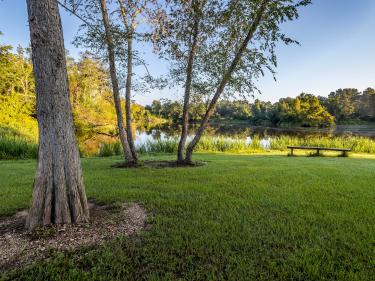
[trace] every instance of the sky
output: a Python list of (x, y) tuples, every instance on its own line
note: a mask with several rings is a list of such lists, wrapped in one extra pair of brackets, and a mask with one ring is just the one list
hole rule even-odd
[[(295, 97), (302, 92), (325, 96), (339, 88), (356, 88), (361, 91), (369, 87), (375, 87), (375, 0), (312, 0), (313, 4), (300, 10), (300, 19), (283, 25), (282, 29), (286, 34), (300, 42), (300, 46), (277, 46), (278, 66), (275, 82), (269, 73), (256, 84), (263, 94), (254, 96), (262, 100), (275, 102), (283, 97)], [(0, 44), (20, 45), (25, 47), (29, 45), (29, 32), (27, 20), (26, 0), (0, 0), (0, 31), (4, 33), (0, 38)], [(72, 41), (78, 30), (79, 20), (60, 9), (64, 34), (65, 46), (73, 57), (78, 57), (82, 50), (74, 47)], [(143, 105), (151, 103), (153, 99), (165, 98), (176, 99), (182, 98), (182, 89), (167, 89), (160, 91), (156, 90), (146, 94), (138, 94), (133, 98)], [(148, 64), (151, 74), (158, 75), (166, 72), (168, 64), (159, 60), (152, 52), (146, 51), (143, 55)]]

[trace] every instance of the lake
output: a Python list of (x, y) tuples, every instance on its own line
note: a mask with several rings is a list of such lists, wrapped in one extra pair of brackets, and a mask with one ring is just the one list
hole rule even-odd
[[(260, 137), (262, 146), (266, 149), (273, 137), (283, 135), (294, 136), (304, 138), (311, 136), (323, 136), (327, 137), (338, 136), (361, 136), (375, 139), (375, 124), (357, 125), (339, 125), (327, 128), (318, 128), (296, 127), (282, 128), (258, 126), (254, 126), (245, 124), (231, 123), (211, 123), (206, 132), (206, 136), (218, 136), (243, 138), (247, 140), (247, 142), (251, 142), (251, 138), (255, 135)], [(146, 130), (137, 130), (135, 140), (136, 146), (146, 143), (147, 141), (169, 139), (167, 138), (179, 137), (180, 129), (177, 127), (164, 125), (163, 126)], [(189, 133), (190, 139), (194, 134), (196, 127), (192, 126), (189, 129)]]

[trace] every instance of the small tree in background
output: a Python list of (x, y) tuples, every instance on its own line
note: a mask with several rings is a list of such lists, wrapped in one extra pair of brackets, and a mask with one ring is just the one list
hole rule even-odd
[[(283, 22), (296, 19), (298, 15), (298, 8), (309, 4), (310, 0), (295, 1), (291, 0), (253, 0), (211, 1), (199, 0), (185, 1), (171, 0), (166, 2), (166, 22), (159, 29), (163, 32), (157, 32), (156, 45), (160, 51), (161, 56), (173, 61), (170, 72), (173, 83), (184, 84), (184, 106), (182, 122), (182, 129), (178, 152), (178, 162), (191, 163), (194, 149), (202, 136), (218, 101), (223, 96), (245, 95), (258, 90), (255, 86), (255, 82), (259, 76), (264, 75), (264, 69), (269, 70), (274, 76), (274, 69), (277, 65), (275, 51), (276, 43), (280, 41), (286, 44), (298, 43), (288, 37), (280, 31), (280, 26)], [(187, 134), (188, 117), (192, 92), (207, 97), (207, 109), (193, 140), (189, 143), (184, 156), (184, 150)]]
[(141, 30), (144, 26), (140, 26), (143, 24), (148, 24), (158, 19), (159, 10), (158, 9), (156, 0), (117, 0), (120, 19), (122, 22), (123, 33), (126, 39), (125, 48), (126, 56), (126, 72), (125, 95), (126, 117), (126, 126), (128, 134), (128, 141), (134, 158), (137, 159), (132, 132), (131, 96), (133, 75), (134, 58), (137, 53), (134, 49), (134, 41), (139, 42), (144, 39), (144, 35)]
[(104, 39), (107, 46), (108, 58), (109, 63), (110, 67), (110, 73), (112, 85), (114, 99), (117, 117), (117, 121), (118, 125), (120, 139), (124, 153), (125, 161), (130, 164), (136, 163), (137, 159), (134, 155), (131, 149), (127, 136), (127, 132), (125, 130), (122, 111), (121, 104), (119, 86), (117, 75), (115, 57), (115, 48), (114, 41), (108, 14), (107, 9), (106, 0), (100, 0), (100, 8), (102, 16), (103, 26), (104, 24), (105, 34)]
[(159, 21), (152, 38), (156, 50), (162, 58), (166, 59), (171, 62), (169, 71), (170, 85), (183, 85), (184, 90), (182, 119), (181, 123), (182, 127), (180, 139), (178, 147), (177, 160), (180, 164), (184, 162), (184, 155), (186, 142), (188, 134), (189, 115), (191, 106), (192, 95), (196, 95), (195, 99), (201, 99), (209, 90), (210, 83), (204, 83), (204, 64), (202, 60), (209, 51), (215, 30), (218, 26), (216, 19), (222, 5), (222, 1), (193, 0), (189, 1), (173, 0), (167, 0), (165, 8), (166, 15), (163, 21)]
[(254, 83), (260, 75), (264, 75), (264, 69), (268, 69), (273, 74), (277, 63), (275, 51), (276, 43), (280, 41), (286, 44), (297, 43), (280, 31), (280, 25), (284, 22), (293, 20), (298, 18), (298, 8), (310, 4), (309, 0), (298, 1), (288, 0), (262, 0), (246, 1), (234, 0), (228, 1), (218, 18), (218, 33), (214, 36), (215, 40), (210, 47), (210, 51), (202, 60), (204, 64), (205, 73), (207, 81), (211, 80), (216, 87), (216, 89), (210, 101), (204, 117), (201, 122), (195, 136), (186, 149), (185, 162), (188, 163), (192, 161), (192, 155), (195, 148), (203, 134), (205, 129), (219, 99), (223, 94), (225, 89), (226, 94), (245, 93), (250, 93), (257, 89)]
[[(114, 73), (116, 77), (111, 73), (111, 78), (114, 90), (119, 97), (121, 85), (124, 84), (125, 90), (125, 103), (126, 125), (125, 135), (127, 144), (122, 140), (123, 146), (130, 150), (131, 154), (131, 160), (127, 151), (127, 163), (136, 163), (138, 159), (134, 143), (132, 127), (132, 114), (131, 103), (132, 91), (146, 92), (149, 88), (148, 84), (152, 84), (153, 80), (148, 70), (145, 62), (141, 59), (135, 43), (141, 45), (147, 34), (147, 26), (154, 23), (159, 20), (160, 12), (156, 0), (144, 0), (140, 1), (128, 0), (116, 0), (107, 5), (107, 1), (89, 0), (84, 1), (70, 0), (66, 0), (63, 5), (67, 9), (82, 20), (81, 30), (85, 31), (76, 38), (75, 43), (80, 46), (84, 46), (89, 48), (94, 51), (98, 56), (105, 57), (109, 62), (110, 68), (110, 72)], [(135, 81), (133, 79), (135, 75), (133, 71), (134, 67), (142, 64), (146, 71), (146, 75)], [(108, 52), (103, 54), (103, 46), (105, 45)], [(121, 83), (122, 74), (126, 77), (124, 83)], [(122, 129), (120, 130), (120, 138), (123, 138)], [(125, 71), (120, 70), (125, 65)], [(115, 106), (121, 110), (121, 107)]]

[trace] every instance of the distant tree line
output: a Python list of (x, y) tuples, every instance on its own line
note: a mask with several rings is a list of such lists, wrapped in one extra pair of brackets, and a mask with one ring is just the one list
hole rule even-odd
[[(291, 126), (327, 126), (349, 122), (367, 121), (371, 122), (375, 122), (375, 90), (372, 88), (368, 88), (362, 92), (352, 88), (339, 89), (331, 93), (326, 97), (303, 93), (294, 98), (282, 98), (276, 103), (267, 102), (257, 99), (252, 103), (245, 100), (223, 100), (219, 101), (213, 115), (213, 119), (228, 120), (237, 120), (248, 121), (255, 125), (280, 126), (290, 125)], [(183, 106), (182, 102), (165, 99), (154, 100), (151, 105), (147, 105), (145, 109), (156, 115), (174, 122), (179, 122), (182, 118)], [(189, 112), (189, 122), (199, 122), (203, 117), (206, 110), (206, 103), (199, 101), (191, 104)]]
[[(216, 120), (235, 120), (248, 121), (255, 125), (282, 126), (328, 126), (334, 124), (363, 121), (375, 122), (375, 92), (374, 88), (368, 88), (361, 92), (353, 88), (332, 91), (327, 97), (303, 93), (295, 98), (283, 98), (275, 103), (268, 102), (257, 99), (253, 102), (245, 100), (233, 100), (223, 99), (219, 101), (212, 116)], [(111, 87), (108, 72), (100, 61), (91, 57), (88, 53), (85, 53), (77, 60), (67, 56), (67, 67), (70, 89), (70, 96), (78, 138), (85, 139), (96, 133), (115, 134), (114, 122), (116, 118), (114, 110)], [(36, 131), (35, 98), (35, 85), (29, 51), (27, 48), (18, 47), (15, 53), (11, 45), (0, 45), (0, 91), (1, 105), (0, 122), (3, 126), (7, 126), (29, 135)], [(144, 107), (136, 103), (132, 104), (132, 119), (139, 125), (160, 122), (157, 117), (165, 119), (175, 123), (181, 123), (183, 112), (183, 102), (166, 99), (154, 100), (151, 104)], [(207, 103), (201, 99), (196, 98), (191, 101), (188, 118), (191, 123), (202, 121), (207, 108)]]

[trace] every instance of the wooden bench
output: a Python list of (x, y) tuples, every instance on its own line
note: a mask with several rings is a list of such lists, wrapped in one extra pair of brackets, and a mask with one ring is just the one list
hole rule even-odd
[(287, 146), (288, 149), (291, 149), (291, 154), (289, 155), (293, 156), (293, 150), (297, 149), (310, 150), (316, 150), (317, 152), (317, 154), (315, 155), (319, 156), (321, 150), (330, 151), (338, 151), (342, 152), (343, 157), (344, 156), (348, 155), (346, 154), (351, 151), (351, 149), (341, 148), (330, 148), (318, 147), (300, 146)]

